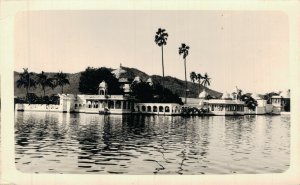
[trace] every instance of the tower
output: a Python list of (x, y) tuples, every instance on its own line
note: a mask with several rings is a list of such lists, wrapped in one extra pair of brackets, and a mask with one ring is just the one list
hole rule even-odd
[(98, 94), (101, 95), (107, 95), (107, 83), (103, 80), (99, 85), (99, 89)]

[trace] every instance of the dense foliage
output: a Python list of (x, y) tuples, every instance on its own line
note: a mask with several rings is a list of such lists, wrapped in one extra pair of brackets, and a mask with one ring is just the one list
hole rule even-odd
[(243, 94), (240, 98), (240, 100), (244, 102), (247, 107), (251, 110), (255, 110), (255, 109), (257, 105), (257, 101), (248, 94)]
[[(15, 101), (18, 103), (26, 103), (24, 102), (31, 103), (44, 103), (48, 104), (53, 102), (50, 97), (46, 96), (46, 88), (49, 87), (53, 90), (55, 87), (60, 86), (61, 88), (61, 93), (63, 93), (63, 87), (68, 84), (69, 84), (68, 76), (67, 74), (62, 72), (57, 73), (52, 77), (54, 78), (49, 78), (47, 74), (43, 71), (39, 74), (35, 74), (32, 72), (28, 72), (28, 68), (24, 68), (22, 73), (19, 73), (19, 78), (16, 82), (18, 88), (24, 88), (26, 89), (26, 93), (25, 98), (17, 98)], [(38, 86), (41, 88), (43, 92), (43, 96), (39, 97), (34, 93), (30, 93), (29, 91), (32, 87), (34, 89)]]
[(269, 104), (271, 104), (271, 100), (272, 96), (279, 96), (279, 93), (273, 92), (269, 92), (271, 93), (265, 93), (267, 94), (263, 95), (263, 99), (268, 101), (266, 102)]
[(183, 104), (183, 103), (180, 97), (176, 94), (175, 94), (170, 90), (166, 88), (164, 88), (159, 84), (155, 84), (152, 86), (145, 82), (141, 82), (139, 83), (134, 83), (131, 85), (132, 93), (132, 94), (138, 101), (143, 102), (163, 103), (176, 103)]
[(61, 88), (61, 92), (63, 95), (63, 87), (68, 84), (68, 85), (70, 84), (68, 79), (68, 75), (66, 73), (60, 72), (58, 74), (57, 72), (54, 76), (55, 86), (53, 87), (58, 86), (62, 87)]
[(19, 75), (19, 79), (16, 81), (17, 85), (18, 88), (22, 88), (22, 87), (26, 89), (26, 96), (28, 96), (29, 92), (30, 87), (31, 88), (35, 88), (36, 86), (36, 82), (34, 78), (34, 74), (33, 73), (28, 71), (28, 68), (24, 68), (23, 71), (24, 69), (23, 73), (20, 73)]
[(108, 85), (108, 94), (122, 94), (122, 90), (120, 89), (120, 85), (117, 78), (115, 78), (113, 74), (108, 69), (103, 67), (99, 68), (96, 68), (88, 67), (85, 71), (81, 73), (80, 79), (79, 82), (79, 91), (84, 94), (98, 94), (98, 88), (100, 83), (104, 80)]
[(59, 104), (59, 96), (57, 95), (46, 96), (38, 97), (36, 94), (32, 93), (28, 93), (26, 97), (27, 98), (22, 98), (16, 97), (14, 100), (15, 103), (21, 103), (38, 104)]

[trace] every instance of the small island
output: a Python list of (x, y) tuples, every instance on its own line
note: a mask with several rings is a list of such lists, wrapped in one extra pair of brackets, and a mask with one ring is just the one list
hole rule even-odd
[[(94, 68), (88, 67), (85, 71), (80, 73), (79, 90), (82, 94), (78, 94), (64, 93), (64, 86), (70, 84), (67, 74), (60, 72), (49, 77), (43, 72), (39, 74), (30, 73), (26, 68), (24, 72), (19, 74), (19, 78), (17, 81), (17, 88), (26, 88), (26, 98), (15, 97), (15, 109), (18, 111), (44, 111), (55, 112), (78, 113), (115, 114), (146, 114), (169, 115), (243, 115), (255, 114), (253, 115), (270, 114), (274, 115), (283, 114), (289, 114), (290, 108), (290, 90), (283, 93), (271, 93), (264, 95), (259, 95), (255, 93), (249, 94), (250, 93), (243, 94), (241, 89), (236, 88), (236, 92), (230, 93), (223, 93), (221, 97), (216, 97), (215, 94), (209, 94), (210, 90), (206, 86), (208, 83), (206, 76), (196, 75), (195, 71), (190, 73), (192, 83), (189, 85), (198, 86), (194, 82), (196, 79), (199, 83), (199, 90), (203, 84), (202, 90), (197, 97), (181, 97), (169, 89), (161, 85), (158, 80), (154, 82), (150, 76), (144, 80), (139, 76), (132, 78), (128, 77), (128, 73), (121, 63), (119, 68), (114, 70), (106, 68)], [(53, 89), (57, 87), (61, 89), (61, 93), (51, 95), (50, 97), (46, 95), (46, 88)], [(29, 93), (29, 88), (37, 88), (39, 85), (43, 94), (40, 98), (35, 93)], [(188, 88), (185, 92), (189, 92)]]

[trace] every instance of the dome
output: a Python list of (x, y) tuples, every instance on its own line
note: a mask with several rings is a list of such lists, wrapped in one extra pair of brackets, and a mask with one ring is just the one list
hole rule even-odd
[(199, 103), (199, 106), (202, 108), (204, 105), (204, 101), (206, 100), (201, 99)]
[(122, 70), (122, 66), (121, 63), (119, 68), (112, 71), (112, 75), (113, 73), (116, 78), (120, 78), (120, 76), (126, 72), (123, 68)]
[(133, 81), (134, 82), (140, 83), (141, 81), (140, 77), (138, 76), (136, 76)]
[(285, 91), (280, 95), (284, 98), (290, 98), (290, 90), (286, 90), (288, 91)]
[(205, 99), (208, 95), (208, 94), (205, 90), (205, 88), (199, 95), (198, 97), (201, 99)]
[(124, 92), (129, 93), (127, 92), (131, 92), (131, 89), (129, 84), (125, 84), (123, 87)]
[(259, 97), (260, 96), (256, 93), (254, 93), (250, 96), (254, 99), (257, 100), (259, 100), (263, 98)]
[(99, 88), (107, 88), (107, 84), (104, 80), (99, 84)]
[(223, 93), (222, 98), (223, 99), (232, 99), (230, 94), (226, 92), (227, 93)]
[(147, 78), (149, 79), (146, 81), (149, 85), (153, 85), (153, 82), (151, 78)]

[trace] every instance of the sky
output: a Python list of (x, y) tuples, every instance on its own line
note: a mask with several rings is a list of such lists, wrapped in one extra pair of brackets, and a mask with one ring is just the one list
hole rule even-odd
[(150, 75), (162, 75), (161, 60), (161, 49), (154, 42), (155, 31), (159, 28), (165, 28), (169, 36), (164, 51), (165, 75), (172, 76), (184, 80), (184, 65), (182, 57), (178, 53), (178, 49), (182, 42), (190, 46), (189, 54), (187, 58), (187, 79), (191, 71), (203, 74), (207, 72), (211, 79), (211, 88), (221, 92), (233, 92), (236, 86), (246, 92), (252, 92), (263, 93), (273, 91), (285, 90), (289, 88), (289, 35), (288, 18), (284, 13), (277, 11), (181, 11), (107, 10), (87, 11), (49, 11), (19, 12), (15, 19), (15, 71), (22, 71), (23, 67), (35, 72), (56, 72), (60, 71), (73, 73), (83, 71), (87, 67), (104, 67), (118, 68), (120, 64), (127, 67), (133, 67), (143, 71)]

